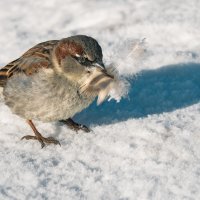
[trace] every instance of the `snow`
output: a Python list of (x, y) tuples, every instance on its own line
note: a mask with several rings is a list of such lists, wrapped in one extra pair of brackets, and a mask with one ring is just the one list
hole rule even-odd
[(76, 121), (89, 125), (93, 131), (89, 133), (80, 132), (77, 134), (57, 122), (49, 123), (35, 122), (40, 132), (47, 136), (53, 136), (61, 142), (61, 147), (52, 145), (41, 150), (40, 144), (34, 141), (20, 141), (21, 136), (33, 133), (24, 120), (12, 114), (1, 100), (0, 105), (0, 199), (6, 200), (41, 199), (85, 199), (92, 200), (96, 199), (129, 200), (136, 199), (143, 200), (158, 199), (193, 200), (200, 199), (200, 137), (199, 133), (200, 125), (199, 121), (200, 117), (200, 44), (200, 14), (199, 10), (200, 1), (196, 0), (155, 0), (103, 0), (99, 1), (95, 0), (46, 0), (40, 1), (9, 0), (0, 2), (0, 41), (2, 52), (0, 56), (0, 67), (15, 59), (32, 46), (40, 42), (52, 39), (57, 39), (76, 34), (84, 34), (92, 36), (97, 39), (103, 48), (104, 60), (107, 66), (113, 63), (123, 78), (129, 81), (130, 87), (128, 97), (123, 99), (118, 103), (113, 100), (107, 101), (98, 107), (95, 102), (87, 109), (75, 116)]

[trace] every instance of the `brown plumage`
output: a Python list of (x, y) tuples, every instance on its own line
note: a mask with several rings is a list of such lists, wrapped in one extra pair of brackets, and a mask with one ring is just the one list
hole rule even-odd
[(77, 130), (81, 129), (85, 131), (90, 131), (87, 127), (78, 124), (72, 121), (71, 118), (75, 114), (85, 108), (99, 95), (99, 103), (103, 101), (111, 88), (114, 77), (108, 73), (103, 64), (102, 59), (102, 50), (96, 40), (87, 36), (80, 35), (58, 40), (54, 40), (45, 42), (38, 44), (27, 51), (19, 58), (11, 62), (0, 70), (0, 86), (3, 87), (3, 93), (5, 102), (10, 108), (12, 112), (27, 120), (28, 123), (34, 131), (35, 136), (26, 136), (22, 139), (35, 139), (39, 141), (43, 147), (47, 143), (51, 143), (58, 144), (59, 142), (52, 138), (45, 138), (38, 132), (33, 123), (32, 120), (39, 120), (45, 122), (59, 120), (64, 121), (68, 126)]
[(37, 72), (41, 68), (47, 68), (52, 67), (51, 61), (50, 57), (54, 46), (58, 43), (58, 40), (51, 40), (53, 41), (49, 41), (41, 43), (40, 43), (30, 49), (26, 52), (19, 58), (9, 63), (4, 67), (0, 69), (0, 85), (1, 87), (5, 85), (8, 78), (12, 77), (15, 74), (20, 73), (24, 73), (27, 75), (32, 75), (32, 74)]

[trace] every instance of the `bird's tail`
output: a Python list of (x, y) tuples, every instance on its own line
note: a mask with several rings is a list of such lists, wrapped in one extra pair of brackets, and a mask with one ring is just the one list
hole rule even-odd
[(7, 79), (7, 75), (5, 71), (4, 67), (0, 67), (0, 102), (4, 101), (3, 100), (3, 88), (6, 83)]
[(1, 66), (0, 68), (0, 87), (4, 87), (4, 86), (6, 83), (8, 77), (7, 72), (7, 68), (6, 70), (4, 66), (3, 69)]

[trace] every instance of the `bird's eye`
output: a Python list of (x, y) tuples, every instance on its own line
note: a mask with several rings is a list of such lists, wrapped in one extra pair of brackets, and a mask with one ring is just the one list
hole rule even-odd
[(84, 64), (86, 60), (86, 58), (81, 56), (81, 57), (78, 58), (78, 62), (82, 64)]
[(76, 54), (77, 55), (73, 57), (81, 64), (86, 65), (87, 65), (87, 66), (91, 64), (91, 61), (87, 60), (89, 59), (87, 58), (84, 56), (83, 56)]

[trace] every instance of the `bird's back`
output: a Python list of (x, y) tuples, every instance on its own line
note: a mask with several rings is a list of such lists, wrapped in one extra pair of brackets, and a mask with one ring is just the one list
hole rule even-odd
[(25, 73), (26, 75), (30, 75), (37, 72), (40, 67), (41, 69), (41, 66), (45, 68), (50, 68), (52, 67), (50, 58), (51, 50), (52, 52), (54, 46), (58, 43), (58, 40), (50, 40), (52, 41), (47, 41), (36, 45), (27, 51), (19, 58), (7, 64), (7, 65), (0, 69), (0, 87), (4, 87), (7, 81), (11, 77), (15, 74), (20, 73)]

